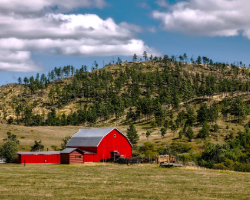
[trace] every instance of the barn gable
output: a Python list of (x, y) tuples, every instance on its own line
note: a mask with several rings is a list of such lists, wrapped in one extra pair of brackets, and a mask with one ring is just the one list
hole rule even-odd
[(118, 131), (118, 132), (126, 138), (131, 146), (132, 148), (132, 145), (125, 135), (115, 128), (104, 128), (100, 129), (80, 129), (70, 140), (67, 145), (67, 147), (98, 147), (104, 137), (114, 130)]

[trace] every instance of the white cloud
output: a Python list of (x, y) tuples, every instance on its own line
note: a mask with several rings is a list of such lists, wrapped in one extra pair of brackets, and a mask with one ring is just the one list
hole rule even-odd
[(167, 7), (170, 5), (164, 0), (157, 0), (156, 3), (157, 4), (162, 7)]
[(163, 12), (155, 11), (153, 13), (153, 17), (162, 21), (163, 28), (169, 31), (173, 31), (185, 33), (189, 34), (211, 36), (238, 36), (242, 31), (242, 35), (250, 39), (250, 11), (249, 13), (250, 1), (248, 0), (189, 0), (180, 2), (168, 7), (168, 11)]
[(16, 51), (0, 50), (0, 70), (3, 71), (11, 71), (15, 72), (22, 71), (30, 72), (39, 71), (39, 67), (41, 70), (41, 66), (40, 66), (36, 63), (33, 62), (31, 58), (31, 53), (26, 51)]
[(154, 26), (152, 27), (147, 28), (148, 31), (152, 33), (156, 33), (157, 31), (155, 27)]
[[(135, 25), (124, 22), (117, 24), (112, 18), (102, 19), (98, 16), (94, 14), (77, 14), (41, 13), (40, 11), (48, 6), (54, 6), (59, 4), (59, 0), (38, 0), (34, 7), (29, 6), (33, 4), (28, 0), (21, 4), (19, 0), (0, 0), (0, 47), (2, 56), (0, 56), (0, 70), (17, 71), (34, 71), (38, 70), (42, 67), (32, 60), (32, 53), (42, 53), (58, 55), (99, 56), (106, 56), (119, 55), (130, 56), (135, 53), (140, 54), (145, 50), (150, 53), (154, 54), (158, 53), (153, 49), (149, 48), (142, 40), (135, 38), (134, 34), (143, 30), (140, 26)], [(105, 0), (74, 0), (72, 1), (60, 0), (60, 6), (68, 9), (72, 9), (78, 6), (92, 6), (93, 1), (97, 7), (104, 6)], [(27, 9), (27, 13), (33, 12), (36, 14), (22, 14), (21, 9)], [(11, 11), (11, 14), (5, 14), (7, 10)], [(15, 13), (17, 8), (20, 7), (19, 12)], [(15, 4), (8, 3), (9, 1)]]
[(64, 11), (71, 10), (77, 8), (90, 7), (94, 7), (103, 8), (103, 7), (108, 4), (103, 0), (51, 0), (27, 0), (23, 1), (17, 0), (1, 0), (0, 3), (0, 12), (9, 13), (16, 13), (29, 14), (31, 13), (36, 14), (41, 12), (54, 11)]

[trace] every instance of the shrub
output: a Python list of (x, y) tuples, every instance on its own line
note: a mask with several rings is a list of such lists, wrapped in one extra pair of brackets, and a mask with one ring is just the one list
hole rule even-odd
[(179, 132), (179, 138), (181, 139), (183, 137), (184, 133), (182, 130), (180, 131)]
[(213, 167), (213, 169), (216, 169), (225, 170), (226, 168), (224, 164), (225, 163), (217, 163), (219, 164), (214, 164)]
[(194, 137), (194, 133), (191, 127), (189, 126), (186, 132), (186, 137), (190, 139), (191, 141)]
[(157, 125), (155, 121), (151, 121), (150, 125), (151, 125), (154, 129)]
[(170, 145), (170, 149), (175, 152), (180, 153), (187, 153), (191, 151), (192, 147), (191, 145), (184, 143), (173, 143)]
[(216, 123), (214, 126), (214, 132), (218, 132), (219, 127)]
[(8, 124), (12, 124), (14, 120), (13, 117), (9, 117), (8, 122)]

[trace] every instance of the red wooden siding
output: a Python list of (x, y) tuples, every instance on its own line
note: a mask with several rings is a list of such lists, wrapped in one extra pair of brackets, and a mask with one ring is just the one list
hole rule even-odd
[(80, 152), (76, 150), (72, 152), (69, 154), (69, 164), (72, 164), (83, 163), (83, 153), (80, 153)]
[(55, 163), (60, 163), (60, 154), (46, 155), (24, 155), (20, 155), (19, 153), (18, 158), (16, 162), (21, 164), (25, 163), (29, 164), (27, 163), (53, 163), (57, 164)]
[(106, 135), (100, 143), (97, 149), (98, 158), (98, 162), (100, 162), (103, 158), (106, 159), (110, 158), (111, 156), (111, 151), (118, 151), (122, 156), (123, 154), (124, 158), (132, 158), (132, 147), (128, 141), (128, 139), (123, 135), (116, 130), (115, 129), (109, 133), (110, 134)]
[(74, 150), (73, 152), (69, 153), (61, 153), (61, 164), (76, 164), (83, 163), (84, 161), (84, 153), (78, 150)]

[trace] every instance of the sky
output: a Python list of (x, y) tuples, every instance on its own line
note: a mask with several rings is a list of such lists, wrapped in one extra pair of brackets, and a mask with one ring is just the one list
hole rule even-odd
[(56, 67), (72, 65), (76, 68), (87, 65), (89, 71), (95, 60), (102, 67), (112, 61), (116, 62), (118, 57), (125, 61), (130, 61), (135, 53), (140, 57), (144, 51), (155, 56), (188, 54), (188, 58), (201, 56), (205, 56), (216, 62), (243, 62), (248, 67), (250, 63), (250, 14), (248, 10), (250, 6), (250, 0), (129, 0), (27, 0), (23, 1), (17, 0), (0, 0), (0, 85), (16, 82), (18, 77), (34, 76), (38, 73), (46, 73)]

